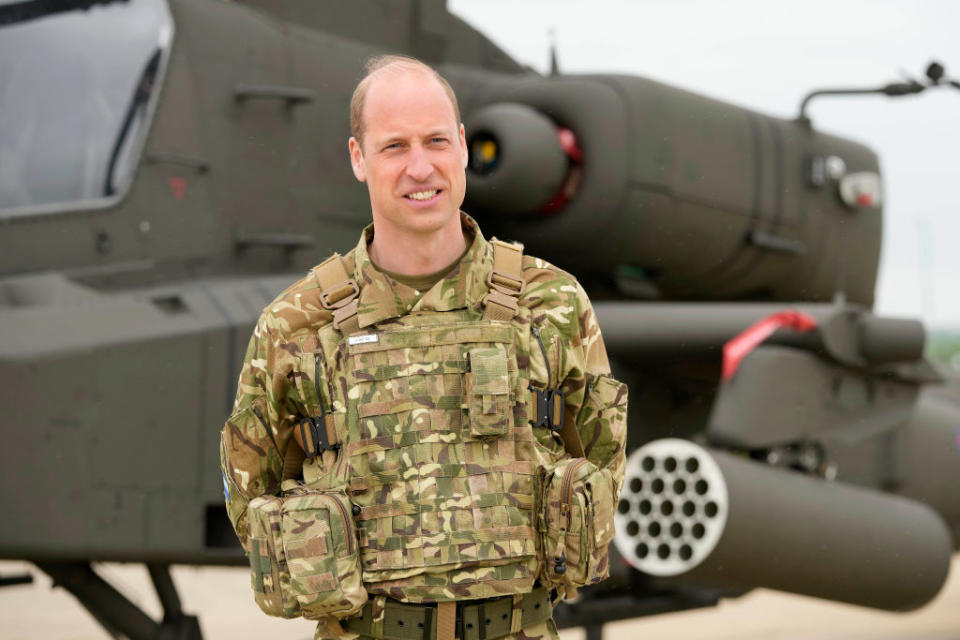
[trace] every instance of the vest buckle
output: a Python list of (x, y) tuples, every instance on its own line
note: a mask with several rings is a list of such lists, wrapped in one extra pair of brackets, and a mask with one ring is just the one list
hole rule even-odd
[(562, 428), (563, 420), (564, 394), (560, 389), (551, 390), (549, 389), (543, 390), (531, 388), (535, 400), (534, 405), (535, 420), (530, 421), (533, 427), (546, 427), (557, 432)]
[(323, 416), (313, 416), (303, 418), (296, 424), (299, 431), (300, 441), (306, 457), (312, 460), (324, 451), (339, 451), (341, 447), (340, 443), (331, 444), (328, 438), (325, 420)]
[(516, 297), (521, 295), (525, 290), (525, 282), (521, 275), (519, 278), (507, 273), (494, 269), (488, 274), (487, 281), (488, 288), (499, 291), (506, 295)]
[(332, 311), (338, 309), (347, 305), (355, 299), (359, 294), (360, 290), (358, 284), (354, 279), (351, 278), (323, 290), (320, 295), (320, 303), (323, 308)]

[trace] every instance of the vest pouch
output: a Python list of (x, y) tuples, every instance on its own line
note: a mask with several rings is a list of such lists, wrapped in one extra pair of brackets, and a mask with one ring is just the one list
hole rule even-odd
[(290, 588), (290, 578), (281, 535), (281, 510), (283, 501), (279, 497), (267, 495), (251, 499), (247, 509), (250, 545), (248, 557), (251, 569), (251, 584), (256, 602), (267, 615), (288, 618), (299, 617), (300, 608), (295, 595)]
[(362, 583), (357, 534), (351, 512), (352, 506), (343, 491), (317, 492), (301, 491), (284, 497), (262, 496), (251, 501), (248, 510), (251, 532), (251, 550), (250, 557), (252, 584), (256, 602), (266, 614), (288, 618), (300, 616), (313, 620), (329, 616), (341, 618), (357, 613), (368, 599)]
[(362, 584), (357, 531), (352, 515), (352, 505), (343, 491), (307, 492), (286, 497), (281, 512), (280, 530), (290, 577), (290, 585), (304, 618), (317, 619), (328, 616), (343, 618), (357, 613), (367, 601), (367, 593)]
[(603, 581), (609, 574), (609, 560), (608, 547), (613, 535), (613, 515), (612, 494), (609, 476), (585, 458), (564, 459), (553, 468), (541, 470), (540, 494), (541, 504), (540, 534), (543, 572), (547, 580), (555, 584), (573, 587), (580, 587)]
[(469, 362), (470, 370), (465, 376), (465, 388), (468, 404), (468, 419), (470, 435), (477, 438), (502, 436), (508, 433), (511, 426), (513, 410), (510, 400), (510, 390), (507, 353), (501, 346), (489, 348), (474, 348), (469, 351)]

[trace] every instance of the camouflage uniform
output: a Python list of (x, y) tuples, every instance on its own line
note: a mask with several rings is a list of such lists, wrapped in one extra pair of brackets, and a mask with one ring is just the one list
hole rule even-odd
[[(465, 600), (530, 592), (539, 573), (533, 498), (536, 471), (568, 457), (560, 438), (547, 427), (531, 427), (523, 396), (527, 387), (563, 390), (565, 420), (575, 422), (587, 458), (601, 469), (615, 499), (623, 479), (626, 430), (626, 387), (612, 378), (598, 325), (585, 292), (572, 276), (535, 257), (523, 256), (525, 289), (519, 299), (519, 313), (508, 323), (481, 322), (494, 253), (471, 218), (461, 216), (469, 248), (457, 266), (427, 292), (417, 292), (379, 272), (367, 254), (374, 227), (366, 228), (357, 247), (343, 258), (360, 288), (357, 317), (362, 335), (380, 334), (380, 343), (351, 345), (332, 326), (332, 314), (319, 303), (320, 286), (311, 274), (292, 285), (264, 310), (254, 330), (242, 369), (234, 412), (222, 431), (221, 457), (228, 514), (245, 550), (250, 551), (245, 507), (255, 496), (280, 493), (284, 458), (295, 424), (303, 417), (331, 413), (343, 448), (303, 462), (303, 482), (312, 489), (346, 488), (358, 518), (363, 582), (373, 602), (378, 594), (406, 602)], [(548, 621), (507, 637), (556, 636), (553, 622)], [(469, 530), (470, 540), (457, 535)]]

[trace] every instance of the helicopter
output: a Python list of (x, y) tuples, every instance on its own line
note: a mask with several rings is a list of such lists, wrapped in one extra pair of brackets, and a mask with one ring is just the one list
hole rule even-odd
[[(223, 507), (217, 452), (220, 425), (229, 413), (246, 340), (263, 306), (326, 254), (349, 249), (369, 219), (367, 197), (344, 160), (349, 98), (368, 56), (390, 51), (415, 55), (443, 72), (460, 99), (470, 154), (465, 209), (487, 233), (523, 242), (527, 250), (574, 273), (593, 299), (615, 375), (631, 387), (628, 462), (610, 578), (555, 612), (560, 626), (585, 626), (595, 638), (603, 622), (707, 606), (761, 586), (892, 611), (920, 607), (939, 591), (960, 538), (956, 434), (960, 394), (923, 356), (926, 332), (920, 322), (872, 313), (883, 227), (883, 181), (877, 155), (864, 145), (816, 130), (803, 108), (795, 120), (775, 118), (643, 78), (614, 74), (540, 75), (521, 65), (437, 0), (368, 1), (320, 6), (305, 0), (36, 0), (0, 5), (0, 328), (0, 397), (8, 410), (0, 425), (10, 444), (0, 455), (7, 479), (1, 497), (0, 557), (30, 560), (76, 597), (111, 635), (200, 638), (197, 617), (183, 613), (169, 570), (170, 564), (246, 564)], [(96, 561), (145, 562), (166, 614), (154, 621), (91, 568)], [(852, 91), (895, 96), (958, 86), (940, 65), (930, 65), (925, 78)]]

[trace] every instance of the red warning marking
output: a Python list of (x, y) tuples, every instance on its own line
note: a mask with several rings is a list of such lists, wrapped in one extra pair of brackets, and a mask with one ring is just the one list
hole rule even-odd
[(581, 174), (580, 166), (583, 162), (583, 153), (580, 147), (576, 136), (571, 130), (564, 127), (557, 127), (557, 133), (559, 144), (566, 154), (569, 160), (567, 173), (563, 183), (555, 195), (538, 210), (538, 214), (550, 214), (555, 213), (563, 209), (575, 193), (580, 184)]
[(750, 352), (778, 329), (783, 328), (788, 328), (798, 332), (806, 332), (816, 328), (817, 324), (816, 320), (807, 314), (797, 311), (785, 311), (773, 314), (757, 322), (729, 341), (724, 345), (723, 352), (722, 379), (726, 381), (730, 380), (736, 372), (742, 361)]
[(185, 198), (188, 182), (186, 178), (175, 176), (168, 178), (168, 184), (174, 199), (180, 201)]
[(562, 127), (558, 127), (557, 131), (558, 139), (562, 149), (575, 163), (583, 163), (583, 154), (578, 142), (576, 135), (569, 129)]
[(865, 193), (862, 193), (857, 196), (857, 203), (862, 206), (869, 206), (873, 204), (873, 199), (870, 195)]

